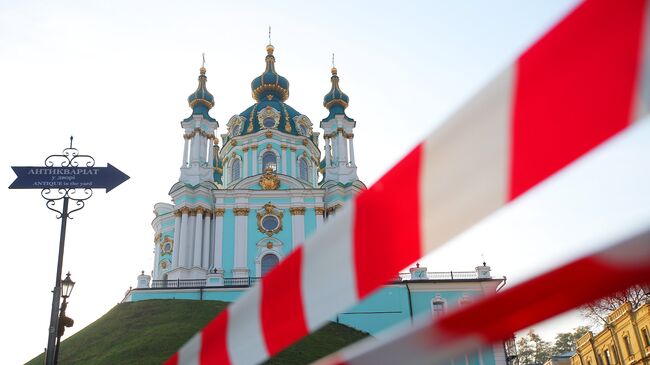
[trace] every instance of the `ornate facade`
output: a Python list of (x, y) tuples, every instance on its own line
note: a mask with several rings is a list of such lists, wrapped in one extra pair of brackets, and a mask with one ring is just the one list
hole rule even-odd
[(226, 125), (226, 133), (221, 134), (221, 148), (216, 134), (219, 123), (208, 114), (215, 101), (207, 89), (206, 69), (201, 67), (197, 90), (189, 96), (188, 101), (193, 113), (182, 122), (184, 145), (179, 181), (172, 186), (169, 194), (174, 204), (156, 203), (153, 225), (156, 240), (154, 280), (205, 279), (209, 275), (218, 279), (260, 277), (276, 265), (343, 204), (366, 186), (357, 177), (353, 143), (355, 122), (344, 113), (350, 98), (340, 90), (337, 69), (332, 67), (331, 89), (324, 98), (324, 105), (329, 113), (320, 123), (325, 151), (319, 149), (320, 133), (315, 131), (311, 120), (286, 103), (289, 96), (289, 81), (275, 71), (274, 47), (268, 44), (265, 71), (251, 82), (254, 104), (241, 113), (233, 115)]

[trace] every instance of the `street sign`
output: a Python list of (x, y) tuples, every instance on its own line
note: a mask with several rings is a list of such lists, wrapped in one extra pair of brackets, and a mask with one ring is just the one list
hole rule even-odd
[[(56, 339), (59, 326), (59, 317), (65, 318), (65, 306), (60, 313), (61, 283), (61, 278), (67, 221), (71, 214), (85, 207), (85, 201), (93, 195), (93, 189), (104, 189), (108, 192), (130, 178), (109, 163), (106, 167), (96, 167), (93, 156), (79, 154), (78, 150), (72, 147), (73, 137), (70, 137), (70, 146), (63, 150), (62, 154), (55, 154), (48, 156), (45, 160), (45, 166), (11, 166), (17, 177), (9, 187), (11, 189), (41, 189), (41, 195), (46, 201), (46, 207), (58, 214), (57, 219), (61, 219), (61, 226), (57, 267), (50, 317), (50, 325), (48, 329), (48, 343), (46, 355), (46, 365), (53, 365), (57, 363), (58, 347)], [(74, 202), (73, 209), (68, 211), (70, 199)]]
[(17, 177), (9, 187), (11, 189), (49, 189), (63, 188), (67, 189), (84, 188), (92, 188), (90, 189), (105, 188), (107, 193), (108, 192), (130, 178), (124, 173), (110, 164), (105, 167), (57, 167), (11, 166)]

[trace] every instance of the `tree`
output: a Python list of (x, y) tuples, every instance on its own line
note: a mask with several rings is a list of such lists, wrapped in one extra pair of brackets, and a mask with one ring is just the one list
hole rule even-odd
[(563, 354), (568, 352), (572, 352), (576, 351), (576, 344), (577, 340), (585, 334), (591, 330), (588, 326), (578, 326), (580, 327), (574, 328), (573, 332), (558, 333), (555, 338), (555, 342), (552, 353), (555, 356)]
[(540, 336), (532, 329), (524, 336), (516, 340), (518, 359), (520, 365), (542, 364), (551, 357), (551, 345), (549, 342), (542, 340)]
[(645, 303), (650, 302), (650, 287), (634, 286), (624, 291), (620, 292), (608, 297), (602, 298), (586, 305), (581, 308), (581, 314), (592, 321), (596, 324), (603, 325), (607, 324), (607, 316), (613, 311), (625, 303), (630, 302), (633, 310), (635, 310)]

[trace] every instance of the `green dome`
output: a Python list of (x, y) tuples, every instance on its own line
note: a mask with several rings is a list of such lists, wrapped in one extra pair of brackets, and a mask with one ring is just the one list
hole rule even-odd
[(275, 59), (273, 55), (274, 48), (270, 43), (267, 47), (267, 55), (265, 59), (266, 63), (266, 67), (265, 71), (251, 82), (252, 95), (255, 100), (259, 102), (265, 100), (277, 100), (284, 101), (288, 99), (289, 95), (289, 83), (287, 79), (276, 72), (274, 67)]
[(330, 91), (326, 94), (324, 98), (323, 104), (329, 111), (330, 109), (330, 114), (344, 114), (345, 107), (347, 108), (349, 101), (349, 97), (339, 89), (339, 78), (337, 75), (337, 70), (334, 66), (331, 70), (332, 74), (331, 79), (332, 86)]
[(208, 115), (208, 111), (214, 106), (214, 98), (212, 94), (208, 91), (206, 85), (207, 81), (207, 77), (205, 76), (206, 70), (203, 66), (200, 69), (200, 75), (198, 79), (199, 83), (195, 92), (194, 92), (187, 98), (189, 106), (193, 109), (193, 114), (201, 114), (210, 119), (213, 119)]
[[(264, 129), (273, 130), (277, 130), (286, 133), (296, 135), (300, 135), (299, 131), (295, 122), (294, 118), (302, 114), (282, 101), (276, 100), (261, 100), (239, 114), (243, 121), (242, 127), (240, 135), (244, 135), (254, 133)], [(269, 124), (265, 125), (267, 118)]]

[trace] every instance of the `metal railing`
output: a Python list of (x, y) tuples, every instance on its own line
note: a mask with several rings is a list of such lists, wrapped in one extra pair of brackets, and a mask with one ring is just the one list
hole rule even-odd
[(259, 277), (242, 277), (240, 278), (224, 278), (224, 286), (227, 287), (248, 287), (252, 286), (256, 283), (262, 279)]
[[(206, 287), (206, 279), (178, 279), (176, 280), (152, 280), (151, 284), (151, 288), (163, 289), (168, 288), (193, 288)], [(223, 287), (249, 287), (255, 285), (262, 278), (256, 277), (244, 277), (240, 278), (224, 278), (224, 283)]]
[(179, 279), (175, 280), (153, 280), (151, 284), (151, 288), (185, 288), (204, 287), (206, 284), (206, 279), (186, 279), (182, 280)]
[[(427, 280), (456, 280), (479, 279), (477, 271), (448, 271), (446, 272), (427, 272)], [(410, 273), (399, 273), (399, 277), (396, 278), (396, 281), (412, 280)], [(415, 280), (424, 280), (422, 279), (412, 279)]]

